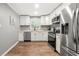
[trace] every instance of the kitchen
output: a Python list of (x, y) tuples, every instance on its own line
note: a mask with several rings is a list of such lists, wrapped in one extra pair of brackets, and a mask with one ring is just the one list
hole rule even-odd
[[(0, 48), (3, 48), (1, 49), (0, 50), (1, 51), (0, 55), (5, 56), (3, 55), (8, 56), (77, 56), (79, 55), (78, 50), (79, 50), (78, 45), (78, 38), (77, 38), (79, 33), (76, 32), (79, 32), (78, 29), (78, 16), (79, 8), (78, 10), (79, 6), (79, 3), (3, 3), (1, 4), (0, 2), (0, 11), (2, 15), (0, 15), (0, 32), (5, 34), (2, 34), (5, 35), (5, 39), (3, 36), (0, 37), (0, 39), (3, 39), (0, 42)], [(71, 35), (72, 33), (73, 35), (73, 36)], [(6, 21), (4, 20), (7, 19)], [(75, 21), (73, 20), (76, 19)], [(75, 30), (74, 28), (75, 26)], [(74, 43), (74, 45), (72, 44)], [(74, 39), (74, 42), (73, 41)], [(12, 44), (9, 44), (10, 43)]]

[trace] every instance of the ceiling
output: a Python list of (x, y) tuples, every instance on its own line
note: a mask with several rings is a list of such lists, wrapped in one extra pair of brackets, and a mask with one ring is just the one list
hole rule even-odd
[[(61, 3), (39, 3), (38, 6), (36, 6), (36, 3), (10, 3), (8, 4), (16, 13), (18, 13), (19, 15), (41, 16), (41, 15), (45, 15), (48, 14), (53, 11), (56, 7), (59, 6)], [(38, 7), (36, 8), (36, 7)], [(36, 6), (36, 7), (35, 7)]]

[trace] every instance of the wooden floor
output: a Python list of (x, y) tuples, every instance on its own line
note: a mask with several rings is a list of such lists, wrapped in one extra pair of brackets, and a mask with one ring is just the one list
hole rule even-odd
[(48, 42), (19, 42), (11, 51), (6, 54), (6, 56), (58, 56), (60, 55), (56, 52), (54, 52), (54, 49), (49, 47), (51, 46), (48, 45)]

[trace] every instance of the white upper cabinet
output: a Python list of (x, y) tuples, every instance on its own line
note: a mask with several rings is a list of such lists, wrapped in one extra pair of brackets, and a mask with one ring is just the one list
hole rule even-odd
[(41, 16), (41, 25), (51, 25), (52, 23), (51, 22), (50, 15), (46, 15), (48, 16)]
[(45, 16), (41, 16), (41, 25), (45, 25), (46, 23)]
[(46, 21), (46, 25), (51, 25), (52, 23), (51, 18), (50, 20), (50, 15), (48, 15), (45, 17)]
[(30, 16), (20, 16), (20, 25), (30, 25)]

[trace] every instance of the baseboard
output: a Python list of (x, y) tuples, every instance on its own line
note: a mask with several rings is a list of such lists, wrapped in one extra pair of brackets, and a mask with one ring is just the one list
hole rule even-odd
[(49, 42), (47, 41), (30, 41), (33, 42)]
[(60, 55), (60, 54), (56, 49), (55, 51)]
[(17, 45), (19, 41), (18, 41), (12, 45), (8, 50), (4, 52), (1, 56), (5, 56), (9, 51)]
[(35, 41), (39, 42), (42, 41), (40, 42), (44, 41), (42, 42), (47, 41), (48, 43), (48, 40), (30, 40), (32, 41), (30, 42)]

